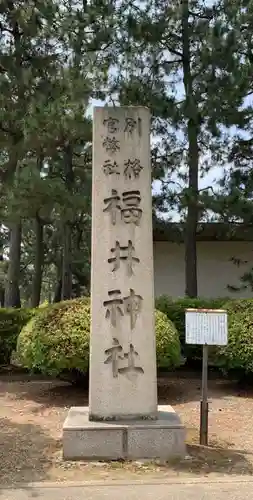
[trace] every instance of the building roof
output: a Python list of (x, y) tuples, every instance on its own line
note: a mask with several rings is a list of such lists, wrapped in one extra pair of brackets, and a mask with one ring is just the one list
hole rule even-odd
[[(197, 241), (253, 241), (253, 227), (251, 226), (246, 227), (242, 224), (215, 223), (198, 223), (197, 234)], [(153, 237), (154, 241), (162, 241), (177, 242), (179, 243), (184, 241), (184, 225), (176, 222), (168, 222), (160, 220), (155, 220), (153, 223)]]

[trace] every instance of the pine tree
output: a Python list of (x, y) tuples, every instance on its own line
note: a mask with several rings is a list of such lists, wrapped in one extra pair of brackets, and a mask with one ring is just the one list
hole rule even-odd
[[(1, 182), (3, 191), (8, 188), (12, 187), (16, 189), (19, 184), (21, 172), (21, 164), (24, 159), (29, 146), (30, 137), (27, 131), (30, 115), (30, 108), (40, 91), (39, 87), (46, 71), (49, 71), (54, 57), (49, 39), (50, 23), (56, 12), (54, 2), (48, 0), (37, 2), (31, 1), (4, 1), (0, 5), (0, 28), (1, 32), (0, 53), (1, 78), (0, 83), (0, 127), (2, 131), (2, 140), (5, 156), (5, 160), (2, 166)], [(14, 217), (9, 217), (10, 238), (9, 261), (5, 294), (5, 300), (6, 306), (20, 306), (19, 284), (22, 228), (21, 223), (21, 214), (16, 213)]]
[[(110, 61), (108, 50), (111, 34), (110, 29), (113, 4), (105, 6), (90, 2), (42, 0), (38, 2), (32, 1), (1, 2), (0, 11), (0, 28), (3, 34), (0, 50), (1, 79), (0, 122), (2, 133), (3, 153), (1, 159), (4, 221), (10, 228), (9, 261), (5, 294), (7, 306), (20, 306), (19, 287), (20, 279), (30, 290), (32, 306), (38, 305), (46, 267), (51, 265), (45, 255), (47, 247), (44, 241), (47, 227), (53, 224), (53, 232), (60, 230), (61, 260), (60, 278), (61, 286), (60, 298), (70, 298), (72, 291), (72, 261), (75, 257), (75, 248), (71, 248), (71, 242), (77, 220), (86, 212), (85, 224), (89, 225), (90, 201), (90, 159), (83, 165), (84, 175), (80, 173), (79, 163), (87, 160), (91, 135), (91, 122), (85, 116), (90, 97), (103, 95), (100, 89), (107, 81), (107, 71)], [(22, 259), (31, 259), (26, 268), (30, 274), (30, 282), (25, 279), (22, 270)], [(27, 240), (26, 223), (32, 221), (32, 233)], [(25, 232), (23, 244), (21, 249), (21, 221)], [(32, 249), (24, 249), (26, 241), (32, 241)], [(85, 191), (86, 199), (81, 198)]]
[[(238, 69), (238, 60), (234, 56), (231, 41), (232, 35), (226, 19), (223, 2), (215, 3), (211, 6), (200, 0), (187, 0), (172, 2), (161, 0), (148, 0), (144, 2), (121, 2), (120, 14), (121, 18), (121, 31), (117, 43), (119, 66), (113, 89), (122, 104), (143, 104), (149, 106), (153, 114), (153, 134), (155, 139), (153, 151), (153, 175), (162, 182), (162, 193), (156, 197), (157, 206), (160, 211), (165, 211), (174, 207), (179, 210), (184, 227), (185, 243), (185, 294), (191, 296), (197, 296), (197, 262), (196, 239), (197, 224), (203, 213), (203, 204), (206, 199), (206, 194), (199, 191), (199, 178), (209, 171), (214, 160), (219, 157), (223, 140), (221, 126), (235, 118), (237, 104), (242, 101), (243, 95), (242, 87), (237, 94), (235, 88), (235, 73)], [(232, 104), (235, 96), (237, 102)]]

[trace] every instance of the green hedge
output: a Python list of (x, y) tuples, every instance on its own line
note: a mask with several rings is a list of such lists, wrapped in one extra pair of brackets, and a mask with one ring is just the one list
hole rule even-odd
[[(77, 370), (81, 373), (87, 373), (89, 358), (89, 347), (90, 313), (89, 299), (78, 299), (49, 306), (45, 308), (37, 309), (35, 317), (33, 310), (0, 309), (0, 361), (5, 363), (9, 361), (10, 355), (16, 344), (17, 335), (19, 334), (17, 346), (18, 356), (28, 369), (48, 374), (61, 376), (65, 372)], [(228, 310), (228, 345), (209, 350), (215, 365), (226, 371), (236, 371), (253, 374), (253, 299), (231, 300), (223, 299), (183, 299), (173, 300), (167, 297), (160, 297), (156, 302), (156, 307), (162, 311), (155, 310), (155, 324), (157, 348), (157, 362), (158, 368), (165, 370), (174, 368), (180, 365), (180, 347), (178, 331), (181, 337), (184, 355), (191, 359), (201, 357), (201, 351), (196, 346), (185, 346), (185, 308), (223, 308)]]
[(188, 359), (199, 359), (202, 355), (201, 347), (189, 345), (185, 345), (185, 310), (188, 308), (195, 308), (216, 309), (223, 308), (228, 302), (228, 298), (218, 298), (214, 299), (198, 298), (183, 298), (173, 299), (164, 295), (156, 299), (156, 308), (164, 313), (173, 323), (178, 331), (183, 355)]
[[(60, 376), (64, 373), (71, 373), (74, 369), (82, 373), (87, 373), (89, 360), (90, 305), (88, 299), (76, 299), (69, 301), (65, 301), (40, 310), (36, 316), (23, 328), (19, 336), (17, 346), (17, 354), (20, 361), (26, 368), (54, 376)], [(159, 368), (166, 369), (170, 369), (179, 365), (181, 361), (180, 344), (177, 330), (167, 317), (161, 311), (156, 311), (155, 316), (155, 327), (157, 343), (157, 363)]]
[(0, 308), (0, 365), (8, 364), (13, 350), (15, 350), (18, 336), (20, 332), (23, 327), (31, 318), (34, 314), (34, 310), (30, 309), (11, 309)]
[[(48, 374), (61, 376), (65, 372), (69, 373), (76, 369), (80, 373), (87, 373), (89, 358), (88, 352), (89, 348), (90, 313), (89, 299), (77, 299), (37, 309), (35, 317), (33, 310), (0, 309), (0, 363), (6, 363), (15, 347), (18, 334), (18, 356), (28, 369)], [(180, 353), (179, 332), (183, 348), (183, 354), (192, 360), (202, 356), (199, 348), (194, 346), (185, 346), (185, 308), (223, 308), (228, 310), (228, 345), (209, 350), (215, 365), (226, 371), (238, 371), (253, 375), (253, 299), (231, 300), (223, 299), (189, 299), (185, 298), (174, 300), (163, 296), (156, 300), (156, 307), (155, 322), (157, 349), (157, 367), (163, 370), (177, 367), (180, 363)]]
[(170, 370), (180, 366), (182, 361), (181, 350), (180, 342), (178, 332), (173, 322), (169, 320), (165, 314), (160, 311), (156, 310), (155, 313), (155, 322), (156, 344), (157, 364), (157, 368), (161, 370)]
[(247, 374), (253, 373), (253, 299), (243, 299), (230, 301), (223, 306), (228, 312), (228, 342), (227, 346), (220, 346), (217, 350), (217, 355), (215, 360), (215, 364), (227, 372), (230, 371), (243, 372)]

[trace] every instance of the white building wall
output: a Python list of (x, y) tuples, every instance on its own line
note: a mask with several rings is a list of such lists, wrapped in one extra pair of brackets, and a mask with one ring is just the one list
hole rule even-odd
[[(242, 290), (238, 292), (232, 292), (227, 289), (227, 285), (240, 286), (240, 277), (244, 272), (248, 271), (253, 264), (253, 242), (224, 242), (215, 241), (211, 242), (197, 242), (198, 262), (198, 295), (202, 297), (230, 297), (246, 298), (253, 297), (253, 293), (250, 289)], [(170, 242), (154, 242), (154, 262), (155, 296), (157, 297), (163, 294), (174, 297), (180, 297), (184, 296), (185, 288), (184, 256), (184, 245)], [(231, 260), (232, 257), (248, 262), (248, 264), (241, 264), (238, 268)]]

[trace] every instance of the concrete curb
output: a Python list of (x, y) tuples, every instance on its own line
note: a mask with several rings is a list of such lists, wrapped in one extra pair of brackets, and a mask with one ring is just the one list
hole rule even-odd
[(155, 485), (173, 485), (182, 484), (188, 485), (193, 484), (210, 484), (253, 483), (253, 476), (236, 476), (232, 477), (227, 475), (223, 477), (211, 478), (206, 477), (194, 478), (187, 477), (183, 478), (173, 478), (142, 480), (110, 480), (84, 481), (70, 482), (72, 481), (64, 482), (34, 482), (23, 484), (25, 483), (17, 483), (11, 486), (2, 486), (1, 490), (10, 490), (19, 489), (26, 490), (38, 488), (46, 489), (61, 488), (74, 488), (108, 487), (130, 486)]

